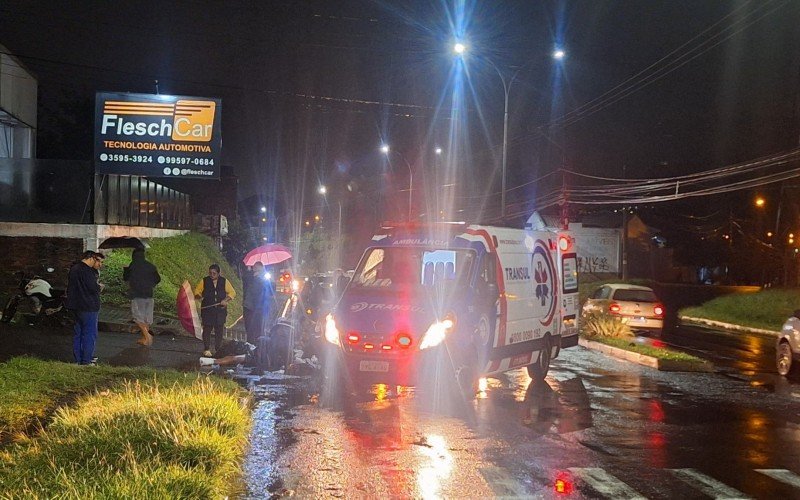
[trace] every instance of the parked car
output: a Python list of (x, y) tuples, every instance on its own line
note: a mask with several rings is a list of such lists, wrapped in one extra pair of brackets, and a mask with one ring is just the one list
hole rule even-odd
[(796, 310), (793, 316), (787, 319), (777, 340), (776, 351), (776, 364), (778, 373), (783, 376), (796, 378), (800, 373), (800, 310)]
[(642, 286), (627, 284), (605, 284), (596, 290), (587, 300), (583, 307), (583, 313), (603, 313), (618, 317), (636, 333), (645, 333), (660, 335), (663, 328), (664, 306), (651, 288)]

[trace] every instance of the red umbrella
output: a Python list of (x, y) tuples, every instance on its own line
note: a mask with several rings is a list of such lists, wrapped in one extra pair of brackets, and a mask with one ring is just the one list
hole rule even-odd
[(251, 266), (258, 262), (268, 265), (276, 264), (287, 260), (292, 257), (290, 250), (284, 246), (279, 244), (267, 244), (258, 247), (252, 250), (244, 257), (243, 262), (246, 266)]

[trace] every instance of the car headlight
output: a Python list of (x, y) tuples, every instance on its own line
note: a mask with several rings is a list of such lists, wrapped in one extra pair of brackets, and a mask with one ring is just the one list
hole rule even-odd
[(340, 345), (340, 333), (336, 325), (334, 318), (332, 314), (328, 314), (325, 319), (325, 324), (324, 335), (326, 340), (331, 343), (335, 345)]
[(444, 319), (433, 323), (428, 329), (422, 339), (420, 346), (420, 350), (436, 346), (442, 343), (448, 333), (452, 332), (455, 326), (455, 319), (449, 316)]

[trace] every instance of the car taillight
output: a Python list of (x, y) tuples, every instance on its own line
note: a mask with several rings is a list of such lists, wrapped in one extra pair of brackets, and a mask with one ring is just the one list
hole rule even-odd
[(621, 306), (619, 304), (615, 303), (611, 303), (609, 306), (609, 313), (612, 314), (619, 314), (621, 310)]
[(411, 346), (412, 340), (411, 336), (405, 333), (401, 333), (396, 336), (395, 341), (400, 348), (407, 348)]
[(662, 305), (660, 304), (658, 304), (654, 306), (654, 314), (658, 317), (662, 317), (664, 313), (664, 309)]
[(348, 335), (347, 339), (350, 344), (357, 344), (360, 340), (360, 336), (355, 332), (349, 332)]
[(364, 349), (368, 350), (372, 350), (374, 347), (374, 345), (370, 343), (365, 343), (364, 345)]

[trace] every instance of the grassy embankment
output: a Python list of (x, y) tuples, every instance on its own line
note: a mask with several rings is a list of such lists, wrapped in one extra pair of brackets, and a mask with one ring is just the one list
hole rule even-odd
[[(237, 294), (237, 298), (229, 306), (228, 325), (242, 315), (242, 283), (232, 267), (226, 261), (209, 237), (196, 233), (189, 234), (166, 238), (156, 238), (148, 240), (150, 247), (146, 252), (147, 259), (156, 266), (162, 278), (161, 282), (154, 291), (155, 310), (158, 314), (175, 315), (177, 293), (184, 280), (188, 279), (193, 288), (208, 272), (208, 266), (213, 263), (219, 263), (223, 276), (230, 280)], [(128, 290), (127, 284), (122, 279), (123, 267), (128, 266), (131, 260), (131, 249), (119, 249), (113, 251), (106, 260), (101, 275), (101, 280), (106, 286), (102, 296), (103, 304), (128, 307), (130, 302), (126, 295)]]
[[(144, 369), (89, 367), (24, 358), (17, 358), (0, 365), (0, 430), (7, 439), (12, 435), (16, 440), (0, 449), (0, 498), (221, 498), (229, 494), (239, 475), (249, 427), (248, 411), (240, 388), (230, 381), (208, 378), (202, 375)], [(54, 410), (43, 431), (26, 433), (38, 422)], [(70, 407), (55, 408), (69, 399), (75, 402)]]
[(754, 293), (734, 294), (718, 297), (699, 306), (680, 309), (679, 315), (706, 319), (755, 328), (779, 331), (785, 321), (792, 313), (796, 309), (800, 308), (800, 289), (767, 289)]

